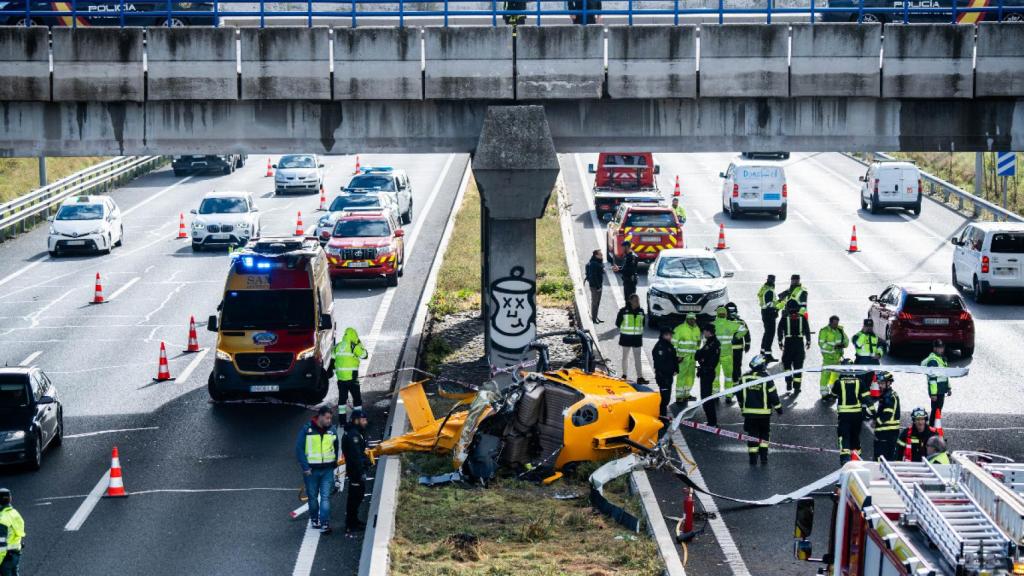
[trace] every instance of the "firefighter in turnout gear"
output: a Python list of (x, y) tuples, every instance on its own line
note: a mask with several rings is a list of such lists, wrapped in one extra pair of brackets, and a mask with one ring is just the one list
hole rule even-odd
[[(821, 352), (823, 365), (836, 365), (841, 362), (845, 348), (850, 344), (844, 329), (839, 323), (839, 317), (834, 315), (829, 318), (829, 324), (819, 330), (818, 339), (819, 348)], [(835, 372), (827, 371), (822, 371), (819, 380), (819, 390), (822, 397), (829, 396), (832, 383), (838, 376)]]
[(739, 328), (738, 323), (728, 318), (726, 306), (719, 306), (716, 310), (716, 317), (713, 323), (716, 336), (720, 344), (720, 357), (717, 369), (720, 377), (716, 375), (713, 391), (715, 393), (733, 386), (733, 361), (732, 340)]
[(19, 567), (22, 549), (22, 543), (25, 536), (25, 523), (19, 512), (12, 507), (12, 495), (10, 490), (6, 488), (0, 488), (0, 574), (7, 576), (17, 576), (19, 572)]
[[(943, 409), (945, 397), (951, 395), (951, 390), (948, 377), (942, 376), (933, 376), (929, 375), (927, 378), (928, 386), (928, 392), (930, 399), (930, 409), (928, 421), (929, 426), (934, 426), (936, 411)], [(921, 366), (945, 368), (949, 366), (945, 356), (945, 348), (944, 343), (940, 338), (933, 341), (933, 352), (921, 362)]]
[[(852, 337), (851, 342), (853, 346), (855, 356), (854, 363), (858, 365), (879, 365), (884, 349), (878, 338), (874, 333), (874, 324), (872, 318), (866, 318), (863, 322), (862, 329)], [(866, 386), (870, 384), (872, 372), (866, 372), (862, 377), (862, 380)]]
[[(800, 314), (799, 303), (792, 299), (787, 306), (787, 314), (779, 321), (777, 335), (783, 351), (782, 360), (784, 371), (802, 368), (806, 353), (811, 344), (811, 335), (807, 318)], [(787, 392), (800, 393), (802, 377), (802, 372), (792, 376), (786, 376), (786, 382)]]
[(701, 330), (697, 323), (696, 314), (691, 312), (686, 315), (685, 321), (677, 326), (673, 332), (672, 342), (679, 360), (678, 372), (676, 378), (677, 400), (686, 403), (697, 399), (691, 393), (693, 387), (696, 368), (695, 356), (701, 342)]
[[(738, 314), (738, 308), (735, 303), (731, 302), (726, 304), (727, 318), (736, 324), (737, 329), (733, 336), (731, 345), (732, 353), (732, 378), (733, 382), (739, 382), (742, 375), (742, 371), (743, 353), (749, 352), (751, 339), (748, 325)], [(733, 401), (733, 394), (726, 394), (726, 403), (730, 405)]]
[(761, 286), (757, 294), (757, 297), (760, 308), (764, 331), (761, 343), (760, 353), (768, 359), (772, 359), (772, 350), (774, 341), (779, 310), (777, 306), (775, 292), (775, 275), (768, 275), (765, 284)]
[(899, 397), (893, 388), (893, 375), (889, 372), (878, 373), (877, 379), (881, 394), (867, 407), (867, 417), (872, 422), (874, 433), (873, 453), (876, 460), (884, 456), (887, 460), (892, 461), (897, 458), (897, 442), (900, 429), (900, 402)]
[(860, 377), (853, 374), (842, 374), (833, 385), (832, 394), (838, 398), (837, 408), (838, 416), (837, 428), (838, 444), (840, 452), (840, 466), (851, 460), (851, 453), (856, 453), (859, 457), (861, 450), (860, 438), (861, 434), (861, 426), (864, 419), (865, 404), (870, 398), (869, 388), (864, 386)]
[[(771, 414), (773, 410), (781, 416), (783, 409), (774, 382), (770, 381), (752, 385), (737, 392), (739, 403), (744, 420), (744, 432), (761, 440), (759, 442), (747, 441), (749, 461), (750, 465), (756, 465), (759, 455), (761, 464), (767, 464), (770, 433), (770, 424)], [(750, 360), (750, 372), (742, 376), (741, 383), (747, 383), (768, 376), (767, 361), (762, 355), (758, 355)]]
[(791, 277), (791, 283), (789, 288), (778, 294), (776, 306), (778, 310), (788, 310), (788, 301), (796, 301), (798, 305), (798, 313), (803, 316), (807, 317), (807, 305), (808, 295), (806, 289), (802, 286), (800, 275), (794, 273)]
[(928, 413), (924, 408), (916, 407), (911, 412), (912, 425), (899, 433), (897, 456), (900, 460), (919, 462), (925, 458), (926, 451), (925, 447), (930, 438), (937, 435), (937, 431), (927, 424)]
[(345, 331), (342, 339), (335, 347), (333, 351), (333, 362), (339, 393), (338, 407), (339, 415), (338, 424), (342, 426), (346, 423), (346, 418), (348, 397), (351, 393), (353, 409), (361, 407), (361, 394), (359, 386), (358, 371), (361, 360), (367, 359), (368, 354), (354, 328), (348, 327)]

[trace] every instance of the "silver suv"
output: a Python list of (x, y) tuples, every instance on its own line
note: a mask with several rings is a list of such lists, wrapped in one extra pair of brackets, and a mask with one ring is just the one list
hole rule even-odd
[(360, 192), (389, 194), (399, 208), (401, 224), (408, 224), (412, 221), (413, 213), (413, 194), (409, 178), (404, 170), (387, 167), (363, 167), (361, 173), (352, 178), (347, 186), (343, 188), (343, 192)]

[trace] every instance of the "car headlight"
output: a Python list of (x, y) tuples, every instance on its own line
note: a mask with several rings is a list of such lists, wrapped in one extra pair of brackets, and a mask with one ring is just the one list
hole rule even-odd
[(4, 433), (4, 441), (12, 441), (21, 440), (25, 438), (26, 434), (24, 430), (19, 430), (15, 431), (9, 431)]
[(216, 357), (218, 360), (229, 361), (232, 359), (230, 354), (218, 348), (216, 351)]
[(716, 299), (724, 297), (726, 294), (726, 290), (724, 287), (723, 289), (717, 290), (710, 293), (709, 294), (709, 298), (712, 299)]
[(97, 228), (93, 230), (88, 233), (90, 235), (95, 235), (102, 234), (103, 232), (103, 228), (101, 227), (102, 228)]
[(329, 215), (325, 215), (320, 218), (318, 222), (318, 226), (324, 226), (328, 225), (330, 221), (330, 217)]
[(193, 221), (192, 224), (192, 228), (196, 230), (201, 230), (205, 228), (205, 224), (199, 221)]
[(648, 291), (649, 296), (653, 297), (664, 298), (668, 298), (668, 294), (656, 288), (650, 287)]
[(332, 255), (340, 255), (341, 251), (341, 249), (337, 247), (327, 246), (325, 248), (325, 252)]
[(297, 354), (297, 360), (305, 360), (313, 357), (316, 351), (315, 346), (302, 351)]
[(57, 233), (54, 227), (50, 225), (49, 230), (49, 234), (52, 235), (56, 235)]
[(251, 225), (247, 222), (241, 222), (237, 224), (237, 227), (242, 230), (247, 230), (250, 226)]
[(377, 254), (379, 255), (383, 255), (390, 254), (393, 250), (391, 246), (384, 246), (377, 248)]

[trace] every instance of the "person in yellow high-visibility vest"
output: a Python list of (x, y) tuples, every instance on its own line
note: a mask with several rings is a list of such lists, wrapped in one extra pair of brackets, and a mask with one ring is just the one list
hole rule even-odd
[(619, 345), (621, 349), (621, 361), (622, 379), (628, 379), (628, 367), (630, 355), (632, 357), (636, 375), (636, 383), (645, 385), (647, 381), (643, 376), (641, 361), (645, 320), (645, 313), (640, 304), (639, 296), (634, 293), (628, 296), (628, 300), (626, 306), (619, 310), (616, 320), (616, 325), (619, 330)]
[(672, 209), (678, 220), (681, 225), (686, 223), (687, 217), (685, 209), (682, 205), (678, 197), (673, 197), (671, 205)]
[(346, 421), (348, 396), (351, 395), (353, 407), (361, 407), (361, 394), (359, 386), (358, 371), (361, 360), (367, 359), (367, 352), (354, 328), (349, 327), (345, 330), (342, 340), (338, 342), (333, 351), (333, 362), (339, 393), (338, 407), (339, 415), (339, 424), (344, 425)]
[[(842, 360), (845, 349), (850, 343), (844, 329), (840, 324), (838, 315), (831, 315), (828, 325), (820, 329), (818, 335), (818, 344), (821, 352), (823, 365), (838, 365)], [(832, 383), (838, 378), (838, 374), (831, 371), (822, 371), (819, 380), (819, 391), (822, 398), (830, 396)]]
[(675, 327), (673, 333), (672, 342), (679, 360), (679, 370), (676, 377), (677, 402), (687, 403), (696, 399), (691, 392), (694, 384), (696, 369), (695, 356), (701, 342), (701, 330), (697, 323), (697, 317), (695, 313), (688, 313), (684, 322)]
[(22, 547), (22, 542), (25, 536), (25, 525), (22, 516), (12, 506), (12, 495), (9, 489), (0, 488), (0, 574), (18, 576)]
[(717, 393), (724, 388), (731, 388), (733, 384), (733, 350), (732, 346), (733, 338), (740, 328), (739, 323), (728, 318), (726, 306), (719, 306), (716, 310), (716, 317), (713, 323), (716, 336), (721, 344), (720, 357), (718, 368), (719, 372), (713, 385), (713, 392)]

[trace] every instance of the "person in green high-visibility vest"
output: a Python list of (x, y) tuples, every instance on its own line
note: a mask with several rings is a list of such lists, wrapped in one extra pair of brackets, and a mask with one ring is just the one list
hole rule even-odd
[(7, 576), (18, 576), (23, 540), (25, 536), (25, 524), (21, 515), (12, 506), (12, 492), (6, 488), (0, 488), (0, 574)]
[(674, 215), (675, 213), (680, 225), (685, 224), (687, 217), (685, 209), (680, 202), (679, 197), (673, 197), (671, 205)]
[[(929, 375), (927, 378), (928, 386), (928, 394), (930, 399), (931, 405), (928, 424), (933, 427), (937, 410), (941, 411), (943, 409), (945, 397), (951, 395), (951, 390), (948, 377), (942, 376), (933, 376)], [(943, 368), (948, 367), (948, 362), (945, 356), (945, 348), (944, 343), (940, 338), (933, 341), (933, 352), (921, 362), (921, 366)]]
[(686, 315), (685, 321), (677, 326), (673, 331), (672, 342), (675, 348), (679, 363), (676, 379), (677, 402), (682, 402), (684, 406), (689, 402), (697, 400), (691, 393), (695, 381), (696, 365), (695, 355), (701, 343), (701, 330), (697, 322), (697, 315), (691, 312)]
[(645, 313), (640, 304), (639, 295), (633, 294), (628, 297), (627, 305), (619, 310), (616, 320), (616, 325), (619, 330), (619, 345), (621, 349), (621, 374), (623, 379), (628, 379), (628, 367), (630, 355), (632, 356), (636, 374), (636, 383), (641, 384), (646, 384), (647, 380), (643, 378), (641, 359), (643, 340), (643, 334), (645, 322)]
[(733, 384), (733, 338), (739, 329), (739, 323), (728, 318), (728, 313), (725, 306), (719, 306), (716, 310), (716, 317), (712, 324), (715, 328), (715, 334), (721, 345), (720, 356), (718, 367), (718, 374), (713, 385), (713, 392), (718, 393), (724, 388), (731, 388)]
[[(832, 315), (829, 319), (828, 325), (820, 329), (818, 335), (818, 343), (822, 356), (822, 365), (837, 365), (842, 361), (845, 348), (849, 345), (849, 339), (846, 334), (838, 316)], [(830, 397), (831, 386), (838, 374), (831, 371), (822, 371), (819, 380), (819, 391), (822, 398)]]
[(951, 463), (947, 453), (946, 443), (943, 437), (937, 436), (933, 436), (926, 442), (927, 461), (932, 464), (945, 464), (947, 465)]
[(361, 394), (359, 386), (358, 371), (361, 360), (366, 359), (368, 355), (366, 350), (354, 328), (349, 327), (345, 330), (342, 340), (338, 342), (333, 351), (333, 362), (339, 393), (338, 407), (339, 415), (338, 423), (343, 426), (346, 422), (348, 396), (351, 395), (353, 407), (361, 407)]

